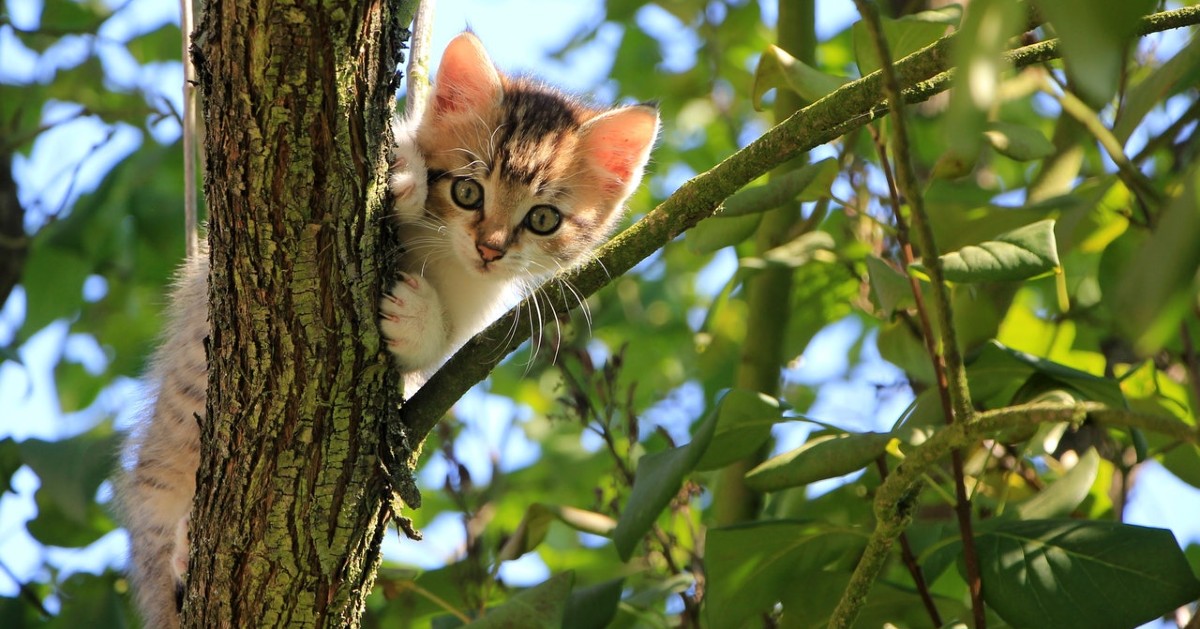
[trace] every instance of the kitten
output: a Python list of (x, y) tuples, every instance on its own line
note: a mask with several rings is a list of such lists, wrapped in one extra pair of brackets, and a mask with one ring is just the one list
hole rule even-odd
[[(400, 260), (401, 277), (381, 301), (381, 332), (405, 375), (406, 386), (417, 387), (447, 356), (543, 279), (584, 259), (616, 225), (628, 196), (638, 185), (658, 128), (657, 112), (646, 105), (596, 111), (535, 82), (501, 76), (474, 35), (465, 32), (447, 45), (433, 90), (419, 121), (397, 121), (390, 188), (394, 197), (394, 215), (405, 251)], [(176, 627), (188, 557), (188, 520), (194, 496), (200, 446), (198, 421), (205, 413), (207, 367), (203, 343), (210, 330), (207, 315), (207, 254), (186, 262), (171, 298), (164, 340), (154, 355), (148, 379), (158, 394), (153, 409), (125, 445), (134, 465), (119, 480), (119, 495), (131, 541), (130, 576), (146, 627)]]
[(609, 234), (621, 216), (626, 199), (638, 185), (659, 125), (656, 109), (643, 105), (596, 111), (534, 81), (500, 75), (475, 35), (463, 33), (450, 42), (443, 56), (433, 90), (418, 125), (402, 121), (397, 127), (395, 164), (424, 162), (429, 174), (425, 182), (415, 175), (420, 168), (397, 169), (390, 182), (404, 254), (401, 278), (381, 302), (381, 331), (403, 369), (411, 374), (405, 381), (409, 393), (457, 348), (554, 273), (581, 262)]

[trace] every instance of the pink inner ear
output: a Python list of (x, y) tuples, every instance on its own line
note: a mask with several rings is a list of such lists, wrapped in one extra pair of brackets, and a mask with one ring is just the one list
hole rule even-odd
[(442, 58), (434, 88), (432, 108), (437, 115), (468, 111), (489, 105), (498, 96), (501, 89), (500, 77), (493, 64), (477, 38), (469, 33), (463, 33), (454, 38), (447, 46)]
[(630, 107), (605, 114), (594, 120), (586, 134), (584, 149), (589, 152), (592, 162), (604, 175), (601, 184), (606, 193), (619, 192), (636, 179), (640, 179), (640, 170), (644, 165), (656, 135), (658, 123), (656, 112), (647, 107)]

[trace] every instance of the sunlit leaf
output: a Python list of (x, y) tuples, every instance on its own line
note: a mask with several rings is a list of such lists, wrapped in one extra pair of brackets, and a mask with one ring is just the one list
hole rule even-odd
[(694, 470), (712, 440), (717, 421), (717, 413), (712, 413), (697, 427), (691, 442), (683, 446), (643, 456), (638, 462), (635, 481), (629, 499), (623, 507), (619, 521), (613, 533), (614, 544), (622, 560), (628, 561), (642, 538), (681, 488), (684, 478)]
[(699, 470), (710, 470), (719, 468), (746, 457), (758, 450), (769, 438), (772, 426), (781, 421), (783, 409), (777, 399), (757, 392), (740, 389), (732, 389), (725, 393), (717, 403), (715, 412), (717, 416), (714, 438), (720, 447), (709, 447), (695, 468)]
[(550, 524), (555, 520), (560, 521), (577, 530), (601, 536), (609, 535), (617, 523), (611, 518), (602, 514), (566, 506), (535, 503), (529, 507), (517, 528), (499, 551), (497, 558), (500, 562), (515, 559), (539, 546), (548, 534)]
[(989, 124), (984, 134), (990, 145), (998, 152), (1012, 159), (1019, 161), (1030, 161), (1044, 158), (1054, 153), (1054, 145), (1037, 130), (1021, 125), (997, 121)]
[(821, 256), (822, 253), (830, 252), (834, 249), (836, 244), (831, 235), (823, 231), (810, 231), (802, 234), (790, 241), (767, 251), (758, 257), (746, 257), (741, 260), (742, 269), (758, 270), (770, 267), (798, 268)]
[(1096, 6), (1089, 0), (1037, 0), (1034, 4), (1053, 26), (1055, 34), (1059, 37), (1068, 76), (1090, 105), (1097, 107), (1107, 102), (1115, 94), (1128, 50), (1129, 41), (1135, 33), (1140, 18), (1155, 6), (1154, 0), (1129, 0), (1106, 5), (1103, 11), (1095, 10)]
[(1147, 355), (1157, 350), (1168, 338), (1177, 334), (1180, 321), (1194, 305), (1197, 291), (1196, 277), (1200, 264), (1200, 184), (1200, 168), (1193, 167), (1178, 192), (1159, 217), (1153, 233), (1137, 247), (1125, 268), (1121, 269), (1115, 303), (1118, 325), (1136, 344), (1139, 351)]
[(997, 236), (993, 239), (941, 255), (946, 280), (957, 282), (1000, 281), (1025, 279), (1052, 271), (1060, 266), (1054, 236), (1054, 220), (1044, 220)]
[(174, 24), (168, 23), (153, 31), (138, 36), (127, 42), (126, 47), (136, 60), (140, 63), (147, 63), (173, 60), (178, 61), (182, 53), (181, 43), (182, 35), (178, 26)]
[(1095, 448), (1090, 448), (1067, 473), (1031, 498), (1016, 507), (1022, 519), (1030, 520), (1066, 517), (1087, 497), (1099, 470), (1100, 458)]
[(768, 459), (747, 473), (745, 479), (748, 486), (758, 491), (772, 491), (809, 484), (821, 480), (845, 475), (862, 469), (884, 453), (892, 435), (888, 433), (847, 433), (814, 437), (798, 448)]
[(1163, 454), (1161, 463), (1167, 470), (1186, 483), (1194, 487), (1200, 488), (1200, 446), (1184, 443), (1172, 448)]
[(780, 176), (770, 178), (764, 185), (745, 188), (726, 200), (716, 218), (726, 218), (764, 212), (783, 206), (788, 203), (812, 201), (828, 196), (830, 187), (838, 172), (837, 161), (831, 157), (790, 171)]
[(848, 81), (846, 78), (827, 74), (816, 69), (795, 58), (784, 50), (774, 45), (770, 45), (760, 58), (754, 77), (754, 82), (751, 92), (752, 101), (756, 110), (762, 111), (762, 97), (770, 89), (789, 89), (798, 94), (807, 101), (816, 101), (835, 90)]
[(892, 313), (912, 306), (915, 302), (909, 280), (904, 274), (877, 256), (871, 255), (866, 258), (866, 265), (868, 270), (871, 289), (876, 302), (885, 317), (890, 317)]
[[(889, 45), (889, 52), (894, 62), (932, 43), (946, 34), (949, 26), (956, 25), (961, 17), (962, 9), (957, 4), (940, 9), (922, 12), (905, 16), (899, 19), (881, 18), (883, 31)], [(874, 42), (870, 38), (865, 24), (860, 21), (853, 25), (852, 32), (855, 55), (860, 73), (864, 76), (878, 69), (880, 65)]]
[[(971, 382), (973, 399), (997, 398), (997, 391), (1004, 391), (1012, 395), (1034, 375), (1039, 375), (1053, 382), (1055, 386), (1064, 387), (1078, 394), (1078, 399), (1101, 402), (1116, 408), (1123, 408), (1127, 404), (1118, 384), (1115, 380), (1092, 374), (1006, 347), (994, 341), (983, 346), (967, 367), (968, 376)], [(1001, 397), (1001, 403), (1007, 403), (1012, 400)]]
[(1166, 60), (1147, 77), (1133, 86), (1126, 93), (1113, 128), (1113, 134), (1121, 142), (1126, 141), (1151, 110), (1169, 96), (1188, 86), (1196, 84), (1200, 70), (1200, 39), (1193, 38), (1188, 45)]
[(997, 522), (990, 530), (975, 537), (983, 581), (983, 595), (990, 608), (1015, 627), (1081, 627), (1122, 629), (1138, 626), (1166, 614), (1200, 596), (1200, 585), (1170, 531), (1105, 521), (1035, 520)]
[[(971, 162), (978, 155), (987, 117), (999, 102), (1001, 75), (1009, 68), (1002, 60), (1002, 54), (1008, 46), (1008, 39), (1019, 32), (1025, 19), (1025, 13), (1020, 4), (1012, 0), (976, 0), (968, 4), (963, 24), (955, 39), (954, 52), (957, 70), (954, 79), (954, 88), (950, 94), (950, 106), (945, 121), (949, 151), (946, 160), (959, 159)], [(988, 138), (996, 146), (996, 140), (990, 136), (995, 131), (988, 131)]]

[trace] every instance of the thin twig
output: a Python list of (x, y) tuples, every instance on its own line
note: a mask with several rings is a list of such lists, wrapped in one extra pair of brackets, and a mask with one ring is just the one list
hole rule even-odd
[(17, 586), (19, 591), (24, 599), (39, 612), (44, 619), (48, 619), (52, 617), (50, 613), (45, 607), (43, 602), (36, 592), (27, 584), (18, 579), (14, 572), (2, 561), (0, 561), (0, 567)]
[(436, 0), (420, 0), (413, 22), (406, 79), (407, 91), (405, 110), (406, 118), (410, 120), (419, 120), (423, 113), (430, 89), (429, 62), (430, 53), (429, 48), (434, 19)]
[[(943, 626), (943, 622), (922, 571), (906, 534), (902, 532), (899, 536), (902, 560), (912, 578), (923, 603), (935, 629)], [(875, 460), (882, 482), (887, 480), (888, 473), (887, 463), (882, 455)]]
[(181, 0), (182, 59), (184, 71), (183, 94), (182, 141), (184, 156), (184, 170), (185, 250), (188, 258), (194, 257), (198, 250), (198, 192), (196, 182), (196, 169), (197, 149), (195, 144), (197, 130), (196, 107), (197, 103), (196, 86), (196, 71), (190, 55), (191, 40), (194, 27), (194, 20), (192, 0)]
[[(926, 339), (947, 424), (970, 422), (973, 412), (963, 362), (957, 346), (951, 301), (942, 271), (939, 253), (911, 158), (901, 83), (897, 77), (886, 38), (883, 34), (878, 9), (872, 0), (854, 0), (874, 44), (881, 66), (883, 90), (889, 103), (896, 184), (908, 203), (921, 252), (930, 276), (934, 307), (939, 320), (942, 343), (941, 352), (937, 351), (928, 318), (923, 316)], [(951, 455), (956, 497), (955, 510), (962, 541), (975, 629), (986, 629), (986, 620), (978, 558), (974, 542), (971, 507), (966, 491), (961, 452), (955, 450)], [(910, 276), (911, 285), (916, 299), (920, 300), (920, 288)], [(896, 198), (895, 202), (898, 221), (903, 221)]]

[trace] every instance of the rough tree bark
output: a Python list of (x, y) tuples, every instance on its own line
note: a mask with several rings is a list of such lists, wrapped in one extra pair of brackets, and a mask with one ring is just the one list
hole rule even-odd
[(183, 616), (184, 627), (357, 627), (379, 560), (379, 546), (389, 520), (388, 481), (380, 471), (380, 440), (399, 391), (377, 332), (377, 298), (381, 293), (379, 248), (389, 122), (400, 52), (415, 2), (210, 0), (203, 11), (193, 50), (205, 103), (210, 258), (209, 419), (202, 422), (202, 456), (191, 528), (192, 552)]

